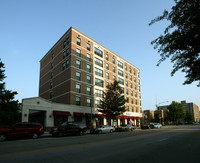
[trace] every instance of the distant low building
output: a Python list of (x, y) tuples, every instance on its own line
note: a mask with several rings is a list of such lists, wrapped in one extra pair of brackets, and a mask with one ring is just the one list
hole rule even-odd
[[(192, 122), (200, 122), (200, 116), (199, 107), (195, 104), (191, 102), (192, 103), (188, 103), (184, 100), (185, 101), (181, 101), (182, 106), (183, 104), (184, 111), (185, 113), (188, 112), (191, 114), (192, 118)], [(156, 112), (162, 111), (164, 111), (167, 112), (168, 110), (168, 106), (170, 105), (166, 105), (162, 106), (159, 106), (158, 109), (159, 111)], [(166, 119), (167, 115), (167, 114), (165, 114), (164, 116)], [(161, 116), (163, 119), (163, 116), (161, 112)]]
[(185, 99), (184, 101), (181, 101), (181, 103), (183, 106), (185, 112), (189, 111), (188, 112), (192, 115), (192, 121), (195, 122), (200, 122), (200, 118), (199, 107), (195, 104), (191, 102), (192, 103), (186, 103)]

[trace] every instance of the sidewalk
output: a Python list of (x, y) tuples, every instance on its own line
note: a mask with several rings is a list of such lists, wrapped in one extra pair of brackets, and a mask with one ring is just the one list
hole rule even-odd
[[(47, 131), (44, 131), (44, 134), (40, 136), (43, 137), (51, 137), (53, 135), (49, 133), (51, 132)], [(85, 133), (85, 135), (88, 134), (90, 134), (90, 130), (87, 130)]]

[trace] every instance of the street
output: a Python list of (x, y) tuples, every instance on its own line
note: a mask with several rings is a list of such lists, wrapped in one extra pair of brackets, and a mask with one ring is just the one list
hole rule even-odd
[(99, 134), (79, 136), (54, 137), (45, 137), (35, 140), (30, 139), (20, 140), (13, 140), (2, 142), (0, 144), (0, 163), (9, 162), (55, 162), (104, 162), (129, 162), (133, 163), (154, 162), (168, 162), (173, 163), (182, 162), (189, 162), (196, 163), (200, 162), (200, 126), (190, 126), (188, 127), (182, 127), (168, 128), (145, 130), (136, 130), (132, 132), (116, 132), (108, 134)]

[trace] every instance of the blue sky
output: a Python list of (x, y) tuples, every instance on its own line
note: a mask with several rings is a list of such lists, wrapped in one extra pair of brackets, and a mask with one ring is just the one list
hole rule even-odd
[(171, 0), (96, 0), (35, 0), (0, 0), (0, 57), (5, 65), (6, 71), (6, 89), (17, 91), (18, 95), (16, 97), (21, 103), (21, 99), (38, 96), (39, 84), (39, 70), (40, 66), (39, 61), (61, 36), (72, 26), (76, 28), (131, 63), (140, 69), (141, 73), (141, 85), (142, 107), (144, 110), (149, 109), (155, 109), (155, 105), (169, 100), (169, 103), (163, 103), (163, 105), (171, 103), (174, 100), (179, 102), (182, 100), (189, 102), (193, 102), (200, 107), (200, 88), (196, 86), (197, 82), (190, 85), (182, 85), (185, 79), (183, 73), (177, 72), (174, 77), (170, 76), (172, 65), (169, 60), (164, 62), (158, 68), (156, 65), (160, 57), (156, 50), (154, 50), (150, 42), (161, 34), (169, 22), (164, 21), (157, 23), (149, 27), (148, 24), (154, 18), (162, 14), (165, 9), (170, 10), (175, 1)]

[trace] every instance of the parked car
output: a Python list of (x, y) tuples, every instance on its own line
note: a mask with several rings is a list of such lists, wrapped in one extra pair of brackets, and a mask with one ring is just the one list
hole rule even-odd
[(161, 128), (163, 126), (159, 123), (155, 123), (153, 124), (154, 128)]
[(150, 129), (151, 128), (149, 124), (144, 124), (146, 125), (141, 125), (141, 129)]
[(116, 128), (115, 130), (116, 132), (125, 131), (131, 131), (135, 129), (136, 128), (132, 125), (128, 124), (126, 125), (121, 125), (121, 126)]
[(63, 123), (59, 126), (51, 128), (50, 134), (51, 132), (52, 136), (62, 136), (72, 134), (81, 135), (79, 136), (85, 135), (83, 134), (87, 131), (87, 127), (85, 123), (83, 122), (65, 122)]
[(111, 133), (116, 130), (115, 129), (115, 128), (111, 126), (107, 125), (103, 125), (103, 126), (93, 129), (90, 130), (91, 135), (92, 134), (95, 133), (103, 134), (101, 133)]
[(5, 139), (20, 138), (24, 138), (33, 137), (31, 138), (36, 139), (40, 137), (44, 132), (43, 126), (39, 123), (27, 122), (20, 122), (15, 124), (11, 127), (9, 128), (6, 128), (0, 129), (0, 142), (7, 140)]

